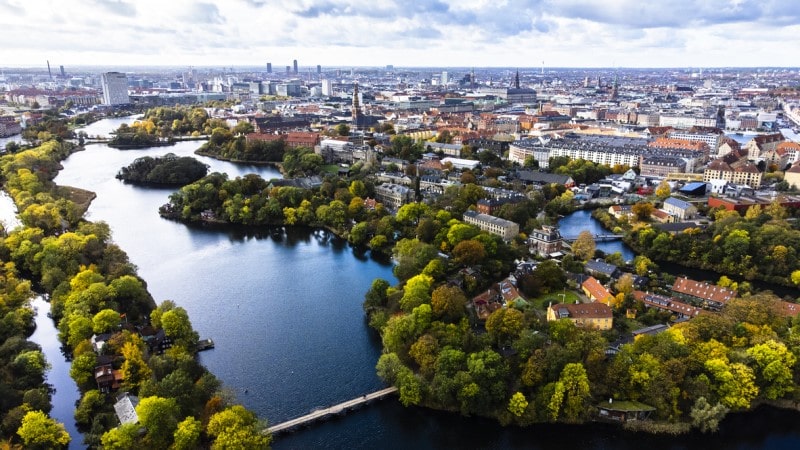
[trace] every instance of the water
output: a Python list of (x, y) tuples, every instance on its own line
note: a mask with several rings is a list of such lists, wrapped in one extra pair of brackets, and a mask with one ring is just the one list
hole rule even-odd
[[(610, 234), (612, 232), (604, 228), (602, 224), (591, 216), (591, 210), (579, 210), (559, 220), (558, 224), (561, 235), (567, 237), (575, 237), (583, 231), (588, 231), (594, 235)], [(597, 242), (596, 248), (608, 254), (616, 252), (620, 252), (626, 261), (632, 260), (636, 255), (629, 247), (620, 240), (615, 241)]]
[(124, 124), (131, 125), (136, 120), (143, 116), (142, 114), (135, 115), (116, 118), (109, 118), (100, 120), (81, 128), (75, 131), (83, 131), (90, 137), (111, 138), (110, 132), (116, 130), (120, 125)]
[[(201, 354), (202, 362), (226, 384), (244, 404), (274, 424), (306, 413), (313, 409), (353, 398), (382, 387), (373, 370), (381, 349), (379, 337), (366, 326), (360, 304), (372, 278), (381, 277), (394, 282), (390, 266), (353, 251), (348, 245), (322, 231), (305, 229), (249, 231), (232, 227), (191, 227), (159, 218), (156, 208), (166, 202), (171, 190), (129, 186), (113, 178), (118, 169), (140, 155), (189, 154), (199, 143), (184, 142), (172, 147), (122, 151), (95, 144), (67, 159), (56, 182), (92, 190), (98, 194), (88, 213), (92, 220), (105, 220), (112, 228), (114, 239), (130, 256), (157, 301), (171, 299), (187, 309), (200, 336), (214, 338), (217, 348)], [(723, 433), (711, 436), (657, 437), (625, 433), (614, 427), (591, 425), (583, 427), (541, 426), (524, 429), (501, 427), (492, 421), (417, 408), (403, 408), (393, 397), (292, 434), (276, 437), (274, 449), (340, 448), (431, 449), (448, 448), (631, 449), (646, 446), (655, 449), (721, 449), (800, 448), (799, 414), (770, 410), (734, 417), (723, 424)], [(269, 167), (247, 167), (201, 158), (215, 169), (236, 176), (255, 170), (267, 178), (279, 175)], [(588, 213), (580, 212), (571, 227), (592, 227)], [(53, 401), (71, 408), (74, 400), (62, 398), (60, 391)], [(69, 377), (65, 366), (61, 376)]]
[(64, 424), (67, 431), (71, 437), (69, 449), (82, 449), (82, 436), (77, 429), (74, 418), (74, 411), (80, 396), (76, 383), (69, 377), (70, 364), (64, 357), (58, 337), (58, 332), (52, 320), (48, 315), (50, 311), (50, 304), (41, 297), (37, 297), (32, 301), (32, 305), (36, 310), (36, 330), (29, 339), (41, 346), (48, 362), (51, 366), (46, 375), (46, 380), (55, 390), (52, 403), (53, 407), (50, 413), (51, 417)]

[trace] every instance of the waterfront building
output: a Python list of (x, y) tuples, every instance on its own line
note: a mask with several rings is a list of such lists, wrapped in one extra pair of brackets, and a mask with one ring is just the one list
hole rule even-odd
[(634, 291), (633, 295), (635, 300), (640, 301), (648, 308), (655, 308), (663, 311), (667, 311), (676, 314), (677, 318), (692, 318), (697, 316), (702, 313), (702, 309), (683, 302), (678, 301), (673, 298), (641, 291)]
[(519, 234), (519, 226), (517, 223), (493, 216), (472, 211), (466, 211), (463, 216), (463, 221), (468, 224), (474, 225), (483, 230), (501, 237), (506, 241), (510, 241)]
[(130, 99), (128, 93), (128, 84), (127, 77), (124, 73), (116, 72), (106, 72), (101, 75), (101, 83), (103, 94), (103, 105), (121, 105), (130, 103)]
[(563, 239), (557, 227), (549, 226), (544, 226), (540, 229), (533, 230), (529, 239), (530, 252), (540, 256), (547, 256), (559, 252), (563, 249)]
[(686, 172), (687, 162), (683, 159), (676, 156), (667, 156), (652, 155), (648, 156), (642, 156), (640, 162), (640, 176), (665, 177), (670, 174), (675, 173), (682, 173)]

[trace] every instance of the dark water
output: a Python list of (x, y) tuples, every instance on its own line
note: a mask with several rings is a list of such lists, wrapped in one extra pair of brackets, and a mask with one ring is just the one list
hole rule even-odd
[[(605, 229), (601, 223), (592, 217), (590, 210), (579, 210), (559, 220), (558, 224), (561, 235), (567, 237), (576, 237), (583, 231), (588, 231), (594, 235), (612, 234), (610, 230)], [(623, 257), (626, 261), (632, 260), (635, 256), (634, 252), (620, 240), (615, 241), (599, 242), (596, 243), (596, 248), (608, 254), (616, 252), (621, 252)]]
[[(247, 231), (235, 228), (189, 227), (159, 218), (156, 211), (172, 191), (165, 189), (145, 189), (126, 185), (113, 178), (117, 170), (137, 157), (172, 152), (180, 155), (189, 154), (199, 144), (188, 142), (165, 148), (121, 151), (97, 144), (68, 158), (56, 182), (92, 190), (99, 194), (89, 211), (91, 220), (104, 220), (112, 227), (114, 239), (130, 256), (157, 301), (171, 299), (187, 309), (200, 336), (214, 338), (216, 349), (202, 353), (202, 361), (243, 403), (273, 424), (378, 389), (383, 386), (373, 370), (381, 349), (378, 337), (366, 327), (360, 305), (365, 291), (374, 278), (381, 277), (394, 282), (390, 266), (358, 253), (325, 232), (304, 229)], [(494, 422), (415, 408), (403, 408), (392, 398), (345, 415), (275, 439), (274, 449), (351, 448), (443, 449), (456, 448), (613, 449), (652, 446), (657, 449), (754, 448), (800, 448), (799, 415), (780, 412), (775, 420), (769, 411), (746, 416), (747, 420), (714, 437), (661, 438), (623, 433), (616, 428), (600, 426), (580, 427), (543, 426), (528, 429), (502, 428)], [(238, 175), (257, 170), (263, 177), (279, 176), (272, 168), (242, 166), (200, 158), (216, 170)], [(68, 377), (66, 368), (59, 374), (54, 368), (50, 377)], [(58, 396), (54, 402), (73, 403)]]
[(69, 446), (70, 449), (82, 449), (82, 436), (78, 431), (74, 419), (74, 412), (76, 404), (80, 397), (77, 386), (69, 376), (70, 363), (66, 361), (61, 351), (61, 345), (58, 339), (58, 333), (52, 320), (48, 315), (50, 308), (50, 304), (40, 297), (36, 297), (32, 302), (32, 306), (36, 309), (36, 329), (30, 340), (40, 345), (51, 367), (46, 376), (46, 380), (56, 390), (52, 400), (53, 406), (50, 415), (60, 422), (64, 424), (72, 439)]

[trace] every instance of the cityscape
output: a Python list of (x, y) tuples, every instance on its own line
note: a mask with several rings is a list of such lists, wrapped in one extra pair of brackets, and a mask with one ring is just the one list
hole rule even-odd
[[(397, 2), (248, 0), (168, 3), (85, 0), (20, 2), (0, 0), (0, 25), (28, 39), (5, 39), (0, 69), (0, 262), (0, 442), (7, 448), (117, 449), (462, 448), (798, 448), (800, 440), (800, 70), (793, 59), (800, 8), (778, 2), (681, 2), (672, 6), (586, 0), (513, 2)], [(23, 24), (39, 19), (40, 34)]]

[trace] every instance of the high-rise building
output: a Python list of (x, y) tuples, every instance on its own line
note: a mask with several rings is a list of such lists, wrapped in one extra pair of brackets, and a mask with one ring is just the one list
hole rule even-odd
[(64, 78), (65, 78), (65, 70), (63, 65), (60, 65), (60, 69), (61, 77)]
[(448, 74), (446, 71), (442, 71), (444, 72), (441, 72), (441, 84), (442, 86), (446, 86), (448, 83)]
[(317, 65), (317, 74), (321, 74), (321, 65)]
[(267, 65), (267, 73), (271, 74), (272, 72), (272, 63), (268, 62)]
[(109, 72), (101, 74), (101, 82), (103, 93), (103, 105), (118, 105), (130, 103), (128, 92), (128, 86), (127, 77), (124, 73), (116, 72)]
[(293, 61), (293, 72), (294, 74), (298, 74), (298, 63), (296, 59), (294, 60)]
[(287, 75), (291, 74), (291, 66), (288, 66), (287, 64), (286, 69), (286, 73)]
[(331, 96), (333, 93), (333, 85), (331, 80), (325, 79), (321, 81), (321, 83), (322, 95), (327, 96)]

